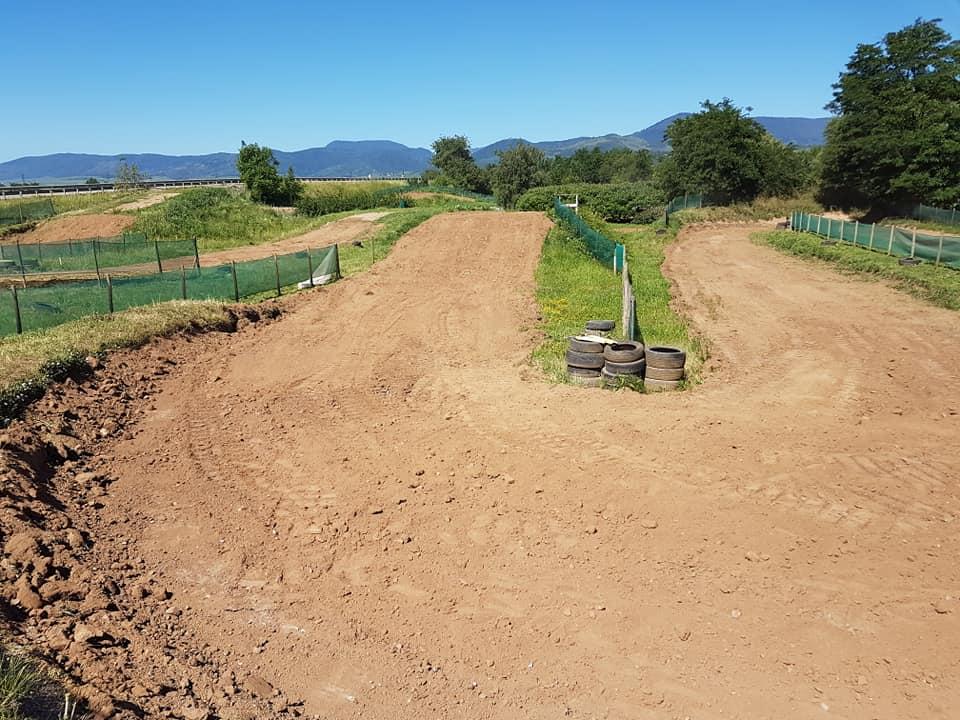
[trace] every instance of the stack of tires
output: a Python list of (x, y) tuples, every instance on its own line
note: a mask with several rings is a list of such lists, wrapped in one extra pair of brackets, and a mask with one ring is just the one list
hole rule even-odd
[(642, 380), (646, 366), (644, 347), (642, 343), (630, 341), (620, 341), (607, 344), (603, 350), (604, 363), (601, 375), (604, 384), (608, 386), (621, 386), (626, 381), (634, 381), (638, 383)]
[(599, 387), (601, 383), (601, 371), (604, 366), (604, 351), (605, 343), (588, 337), (570, 337), (566, 357), (568, 378), (572, 383), (590, 387)]
[(664, 390), (677, 389), (683, 380), (686, 356), (685, 352), (677, 348), (662, 346), (647, 347), (645, 353), (646, 367), (644, 383), (646, 388), (653, 390)]
[(607, 320), (591, 320), (586, 322), (585, 329), (585, 335), (594, 335), (604, 337), (608, 337), (615, 327), (615, 322)]

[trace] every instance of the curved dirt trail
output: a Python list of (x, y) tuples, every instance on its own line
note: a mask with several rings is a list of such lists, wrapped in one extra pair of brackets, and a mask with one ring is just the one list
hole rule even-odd
[(960, 572), (958, 568), (960, 361), (957, 315), (921, 304), (884, 286), (853, 281), (750, 244), (748, 226), (690, 231), (670, 251), (667, 267), (687, 311), (713, 348), (705, 383), (687, 394), (643, 396), (544, 384), (525, 361), (537, 341), (533, 275), (548, 222), (539, 214), (463, 213), (436, 217), (409, 233), (371, 272), (332, 286), (276, 324), (191, 343), (132, 437), (112, 448), (113, 483), (104, 510), (171, 591), (187, 622), (245, 676), (254, 675), (304, 702), (306, 712), (328, 718), (752, 718), (949, 718), (960, 703)]

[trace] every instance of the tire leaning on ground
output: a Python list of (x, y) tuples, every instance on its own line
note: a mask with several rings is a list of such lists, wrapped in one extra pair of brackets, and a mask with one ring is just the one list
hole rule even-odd
[(568, 379), (571, 384), (587, 387), (600, 387), (602, 383), (602, 379), (600, 375), (590, 376), (568, 374)]
[(585, 353), (604, 353), (605, 344), (603, 343), (587, 340), (576, 337), (568, 337), (569, 349), (576, 352)]
[(646, 347), (645, 356), (648, 367), (667, 368), (684, 368), (686, 359), (686, 353), (678, 348), (663, 346)]
[(649, 380), (670, 381), (678, 381), (684, 378), (684, 368), (668, 368), (654, 367), (648, 365), (646, 369), (645, 379)]
[(604, 357), (607, 362), (622, 363), (629, 363), (644, 358), (644, 347), (642, 343), (630, 341), (621, 341), (623, 342), (612, 343), (603, 348), (603, 353)]
[(644, 387), (650, 390), (656, 391), (665, 390), (673, 390), (679, 388), (681, 381), (677, 380), (660, 380), (649, 378), (644, 379)]
[(568, 366), (567, 369), (568, 375), (572, 376), (587, 377), (599, 377), (601, 373), (601, 370), (595, 369), (582, 368), (573, 366)]
[(607, 320), (591, 320), (586, 322), (585, 326), (587, 330), (608, 332), (613, 330), (616, 322)]
[(572, 350), (566, 350), (566, 362), (569, 367), (573, 367), (598, 370), (604, 366), (604, 359), (602, 353), (588, 352), (579, 352)]
[(609, 375), (642, 375), (647, 364), (643, 358), (629, 362), (616, 362), (606, 361), (602, 367)]

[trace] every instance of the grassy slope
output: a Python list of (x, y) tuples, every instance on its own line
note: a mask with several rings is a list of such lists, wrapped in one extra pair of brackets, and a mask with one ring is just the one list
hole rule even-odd
[(822, 245), (821, 238), (811, 234), (785, 231), (754, 234), (755, 241), (794, 255), (827, 262), (842, 272), (866, 279), (876, 279), (888, 281), (896, 288), (936, 305), (955, 310), (960, 310), (960, 271), (944, 267), (938, 267), (926, 262), (918, 266), (901, 266), (897, 258), (844, 244)]
[(931, 221), (918, 220), (910, 218), (887, 217), (880, 221), (880, 225), (890, 226), (894, 226), (902, 228), (916, 228), (919, 230), (927, 230), (943, 234), (955, 236), (960, 236), (960, 225), (953, 225)]
[[(128, 191), (87, 193), (66, 195), (53, 195), (49, 197), (53, 202), (57, 214), (80, 211), (93, 213), (110, 211), (122, 204), (141, 199), (148, 194), (148, 190), (132, 190)], [(20, 201), (16, 199), (0, 199), (0, 205), (10, 205), (14, 206)], [(48, 199), (48, 196), (22, 198), (24, 203), (29, 202)]]

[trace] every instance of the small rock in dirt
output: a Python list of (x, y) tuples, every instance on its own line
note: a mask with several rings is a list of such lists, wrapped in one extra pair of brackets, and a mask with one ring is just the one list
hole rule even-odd
[(656, 529), (658, 526), (658, 521), (653, 518), (644, 518), (641, 522), (641, 526), (646, 529)]
[(31, 533), (21, 532), (10, 536), (5, 545), (5, 552), (8, 557), (19, 564), (25, 564), (35, 559), (41, 552), (40, 546), (36, 538)]
[(730, 612), (732, 618), (736, 619), (741, 618), (742, 614), (741, 610), (737, 609), (735, 609)]
[(259, 676), (251, 675), (243, 682), (246, 689), (252, 693), (263, 698), (268, 698), (272, 696), (274, 692), (273, 686), (268, 682)]
[(942, 600), (937, 600), (932, 603), (933, 608), (937, 614), (947, 614), (951, 612), (951, 608), (946, 601)]
[(22, 582), (18, 583), (16, 595), (16, 599), (20, 606), (27, 610), (39, 610), (45, 605), (41, 597), (24, 579)]
[(594, 525), (590, 526), (587, 526), (584, 531), (588, 534), (595, 534), (598, 532), (598, 528)]

